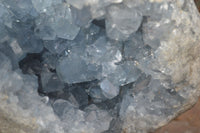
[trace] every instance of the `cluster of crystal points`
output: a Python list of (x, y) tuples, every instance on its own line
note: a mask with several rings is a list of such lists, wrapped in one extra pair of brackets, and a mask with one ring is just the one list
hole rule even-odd
[(200, 93), (200, 53), (200, 17), (193, 1), (191, 0), (0, 0), (0, 110), (7, 112), (10, 118), (19, 123), (33, 128), (35, 132), (64, 133), (146, 133), (155, 129), (165, 124), (180, 112), (186, 109), (195, 102)]

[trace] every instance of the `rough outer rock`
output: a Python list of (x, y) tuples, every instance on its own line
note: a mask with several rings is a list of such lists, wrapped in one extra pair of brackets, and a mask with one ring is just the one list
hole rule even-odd
[[(169, 8), (173, 9), (169, 17), (162, 17), (157, 21), (153, 21), (150, 19), (145, 22), (148, 26), (152, 26), (150, 24), (155, 22), (158, 24), (155, 31), (161, 34), (161, 36), (164, 35), (163, 37), (157, 36), (156, 33), (151, 33), (151, 39), (159, 39), (159, 45), (155, 46), (155, 50), (153, 50), (149, 56), (138, 61), (139, 68), (141, 68), (147, 75), (151, 75), (151, 79), (149, 85), (146, 87), (141, 84), (139, 84), (137, 89), (140, 89), (140, 92), (134, 93), (135, 88), (128, 93), (126, 95), (123, 99), (120, 112), (121, 117), (124, 122), (123, 127), (124, 132), (129, 133), (135, 132), (142, 133), (155, 129), (165, 124), (176, 116), (176, 115), (185, 110), (196, 102), (199, 95), (200, 95), (199, 88), (200, 83), (199, 79), (200, 73), (199, 69), (200, 63), (200, 57), (198, 52), (200, 49), (199, 37), (200, 33), (199, 28), (199, 20), (200, 22), (199, 14), (197, 10), (193, 1), (179, 0), (177, 1), (165, 0), (153, 1), (151, 2), (161, 3), (162, 7), (168, 12), (170, 12)], [(174, 28), (166, 28), (162, 29), (166, 24), (166, 23), (171, 23), (170, 26)]]

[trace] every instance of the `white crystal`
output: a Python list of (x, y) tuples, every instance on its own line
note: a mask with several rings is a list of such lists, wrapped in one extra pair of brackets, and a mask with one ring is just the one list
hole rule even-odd
[[(111, 38), (117, 40), (123, 40), (121, 39), (125, 37), (125, 38), (130, 37), (128, 36), (136, 31), (137, 31), (141, 24), (142, 20), (142, 14), (133, 8), (131, 8), (131, 9), (121, 5), (119, 6), (113, 6), (109, 7), (107, 17), (106, 25), (107, 35)], [(122, 35), (122, 37), (119, 36)], [(118, 31), (119, 33), (116, 32)], [(119, 17), (120, 16), (122, 17)]]
[(100, 83), (101, 90), (102, 88), (103, 95), (109, 99), (111, 99), (118, 95), (119, 91), (119, 88), (113, 85), (109, 80), (105, 79)]

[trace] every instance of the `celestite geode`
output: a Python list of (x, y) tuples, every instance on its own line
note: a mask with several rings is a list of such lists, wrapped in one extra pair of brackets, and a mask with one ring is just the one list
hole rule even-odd
[[(24, 125), (13, 129), (18, 132), (41, 133), (147, 133), (156, 129), (170, 121), (181, 112), (187, 109), (195, 103), (200, 95), (200, 22), (200, 17), (193, 0), (0, 0), (0, 112), (0, 118), (7, 118), (18, 125)], [(0, 127), (0, 132), (12, 132), (4, 129)]]

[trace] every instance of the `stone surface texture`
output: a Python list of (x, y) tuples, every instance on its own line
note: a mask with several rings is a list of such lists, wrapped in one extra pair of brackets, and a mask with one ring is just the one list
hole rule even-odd
[(22, 133), (26, 132), (33, 133), (145, 133), (151, 132), (166, 124), (182, 112), (194, 105), (200, 95), (200, 21), (200, 17), (194, 1), (190, 0), (13, 0), (0, 0), (0, 119), (4, 120), (0, 124), (0, 132), (12, 132), (5, 123), (10, 123), (17, 132)]

